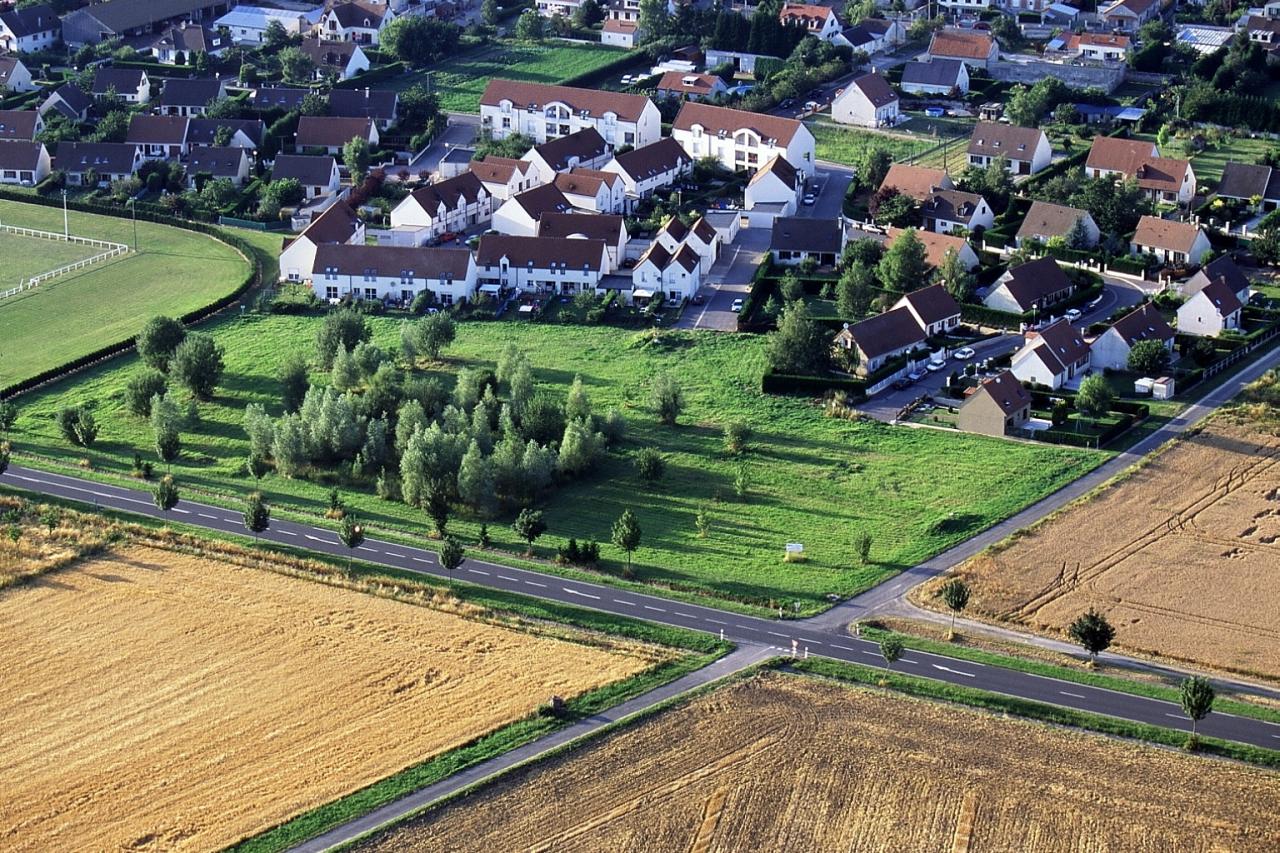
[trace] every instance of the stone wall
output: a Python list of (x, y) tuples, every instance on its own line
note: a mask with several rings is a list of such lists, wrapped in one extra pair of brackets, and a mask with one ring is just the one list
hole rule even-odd
[(1023, 62), (1011, 62), (999, 61), (991, 66), (989, 72), (994, 79), (1018, 83), (1033, 84), (1046, 77), (1056, 77), (1073, 89), (1097, 88), (1110, 93), (1120, 86), (1125, 78), (1125, 67), (1118, 64), (1105, 66), (1099, 65), (1076, 65), (1053, 63), (1041, 61)]

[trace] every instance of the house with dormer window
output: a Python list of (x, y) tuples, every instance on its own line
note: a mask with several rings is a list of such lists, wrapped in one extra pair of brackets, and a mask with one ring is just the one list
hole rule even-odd
[(672, 134), (694, 161), (707, 157), (713, 157), (729, 170), (754, 172), (780, 153), (804, 177), (813, 174), (815, 166), (815, 139), (804, 123), (797, 120), (687, 101), (682, 107), (673, 124)]
[(487, 292), (520, 292), (571, 295), (582, 292), (595, 292), (608, 266), (607, 245), (604, 240), (494, 234), (485, 234), (481, 238), (476, 251), (477, 275), (481, 290)]
[(403, 304), (411, 303), (421, 292), (428, 291), (442, 304), (449, 305), (471, 299), (476, 289), (476, 265), (470, 251), (464, 248), (376, 246), (341, 243), (325, 243), (317, 247), (309, 281), (317, 296), (330, 302), (349, 297), (354, 299), (398, 301)]
[(317, 28), (321, 39), (328, 41), (344, 41), (378, 46), (382, 32), (396, 16), (388, 4), (365, 3), (360, 0), (341, 0), (329, 4), (321, 15)]
[(459, 232), (471, 226), (489, 222), (492, 218), (492, 198), (476, 174), (464, 171), (457, 176), (416, 189), (406, 197), (391, 211), (390, 220), (393, 228), (412, 228), (423, 229), (419, 232), (420, 244), (447, 232)]
[(589, 128), (594, 128), (608, 144), (615, 147), (632, 146), (637, 148), (657, 142), (661, 137), (661, 114), (646, 96), (606, 91), (507, 80), (493, 79), (487, 85), (480, 104), (481, 132), (494, 139), (503, 139), (518, 133), (529, 137), (539, 144)]

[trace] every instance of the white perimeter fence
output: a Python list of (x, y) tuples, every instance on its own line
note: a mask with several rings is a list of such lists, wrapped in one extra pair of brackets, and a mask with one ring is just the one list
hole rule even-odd
[(0, 291), (0, 299), (10, 297), (35, 287), (46, 281), (126, 253), (130, 250), (128, 245), (93, 239), (8, 225), (0, 225), (0, 233), (8, 233), (22, 236), (53, 240), (101, 248), (106, 250), (93, 256), (31, 277), (17, 286), (6, 291)]

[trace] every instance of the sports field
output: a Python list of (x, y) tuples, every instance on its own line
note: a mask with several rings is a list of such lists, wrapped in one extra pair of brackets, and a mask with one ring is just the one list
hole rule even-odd
[[(249, 272), (249, 265), (234, 249), (207, 236), (162, 225), (138, 222), (139, 252), (89, 267), (0, 302), (0, 388), (135, 334), (147, 317), (159, 313), (178, 315), (203, 307), (234, 290)], [(134, 224), (128, 219), (73, 212), (69, 215), (70, 233), (132, 245)], [(41, 230), (62, 231), (63, 224), (61, 209), (0, 200), (0, 222)], [(59, 265), (47, 262), (43, 251), (49, 247), (48, 241), (39, 241), (39, 260), (22, 264), (40, 271)], [(0, 254), (8, 278), (8, 256)]]
[(494, 783), (362, 844), (358, 851), (495, 851), (499, 850), (614, 851), (923, 851), (1048, 853), (1090, 851), (1274, 851), (1280, 844), (1280, 779), (1272, 772), (870, 689), (769, 672), (725, 687), (562, 755), (507, 774)]

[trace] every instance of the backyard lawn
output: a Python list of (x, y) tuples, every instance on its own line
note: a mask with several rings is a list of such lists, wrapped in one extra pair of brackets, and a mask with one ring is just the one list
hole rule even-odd
[(476, 49), (423, 70), (403, 75), (388, 83), (389, 87), (402, 90), (417, 84), (430, 84), (439, 97), (441, 109), (451, 112), (478, 113), (481, 96), (490, 78), (498, 78), (552, 84), (557, 84), (577, 75), (592, 71), (625, 55), (621, 49), (594, 44), (576, 44), (560, 43), (540, 45), (508, 43), (498, 43)]
[[(135, 334), (147, 316), (156, 313), (183, 314), (208, 304), (236, 289), (250, 268), (233, 248), (204, 235), (157, 224), (138, 222), (139, 252), (96, 264), (0, 301), (0, 388)], [(130, 244), (134, 241), (131, 220), (70, 211), (69, 221), (72, 234)], [(57, 208), (0, 201), (0, 222), (43, 230), (62, 231), (64, 214)], [(38, 253), (38, 261), (19, 260), (17, 269), (51, 269), (64, 262), (59, 252), (66, 245), (26, 239), (30, 253)], [(6, 281), (11, 270), (7, 244), (0, 244)], [(254, 235), (257, 241), (273, 240), (278, 251), (280, 236)]]
[[(825, 417), (812, 400), (762, 395), (759, 390), (766, 340), (757, 336), (667, 332), (654, 343), (648, 335), (608, 327), (472, 321), (461, 323), (444, 365), (434, 371), (447, 384), (460, 366), (491, 365), (509, 340), (528, 355), (539, 385), (562, 398), (576, 373), (582, 376), (596, 413), (617, 406), (627, 419), (627, 439), (589, 475), (555, 489), (545, 503), (549, 533), (536, 544), (545, 558), (569, 536), (602, 542), (605, 572), (620, 575), (623, 555), (609, 543), (611, 525), (628, 506), (636, 509), (644, 535), (636, 557), (636, 580), (753, 604), (800, 601), (806, 611), (821, 608), (828, 594), (851, 595), (1013, 513), (1104, 460), (1106, 455)], [(312, 357), (319, 317), (252, 315), (221, 318), (207, 325), (226, 349), (226, 373), (215, 401), (199, 406), (199, 424), (183, 437), (182, 455), (172, 470), (181, 487), (238, 503), (254, 484), (245, 471), (247, 443), (241, 421), (246, 404), (261, 401), (273, 415), (280, 413), (275, 368), (291, 351)], [(95, 471), (126, 475), (135, 449), (154, 460), (153, 433), (147, 421), (126, 413), (123, 387), (140, 365), (131, 354), (22, 398), (15, 447), (73, 464), (87, 458)], [(421, 540), (427, 527), (422, 511), (374, 497), (366, 484), (344, 494), (361, 519)], [(319, 522), (330, 484), (271, 475), (261, 485), (276, 506), (312, 514)], [(664, 371), (681, 381), (688, 404), (677, 427), (660, 426), (648, 403), (648, 384)], [(53, 421), (60, 406), (92, 405), (102, 434), (91, 450), (70, 446)], [(666, 477), (653, 486), (640, 482), (630, 457), (641, 447), (655, 447), (667, 457)], [(750, 423), (755, 434), (742, 461), (726, 454), (721, 433), (726, 422)], [(488, 520), (494, 546), (513, 552), (520, 550), (506, 516)], [(399, 318), (371, 318), (376, 341), (386, 349), (398, 344)], [(459, 516), (448, 528), (465, 542), (475, 542), (478, 520)], [(871, 563), (863, 566), (855, 555), (855, 540), (865, 532), (872, 537)], [(803, 542), (808, 562), (783, 564), (784, 544)], [(693, 519), (701, 508), (711, 515), (711, 533), (701, 539)], [(749, 484), (746, 501), (736, 497), (735, 479), (742, 470)]]
[(912, 163), (941, 169), (946, 164), (954, 172), (963, 168), (967, 136), (948, 138), (922, 134), (914, 137), (900, 134), (892, 134), (836, 124), (829, 121), (810, 121), (808, 125), (815, 138), (817, 159), (849, 165), (859, 164), (866, 151), (881, 147), (890, 154), (894, 162)]
[[(1238, 137), (1224, 137), (1220, 144), (1208, 147), (1197, 153), (1189, 154), (1182, 139), (1173, 139), (1161, 149), (1161, 154), (1166, 157), (1185, 158), (1189, 157), (1199, 186), (1214, 186), (1221, 178), (1223, 168), (1227, 161), (1253, 164), (1262, 162), (1264, 155), (1278, 145), (1273, 141), (1242, 136)], [(1155, 134), (1136, 134), (1135, 138), (1156, 142)]]

